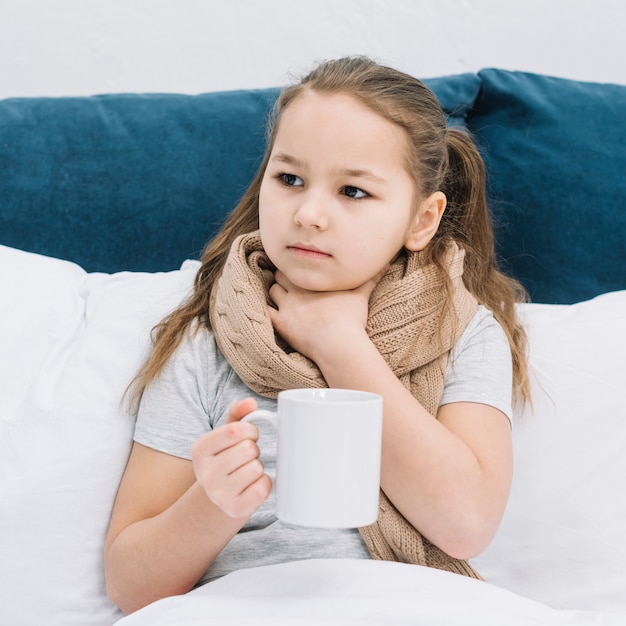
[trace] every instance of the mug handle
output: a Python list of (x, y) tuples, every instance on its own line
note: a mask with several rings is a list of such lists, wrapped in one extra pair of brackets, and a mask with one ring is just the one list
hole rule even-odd
[(268, 410), (262, 409), (258, 409), (253, 411), (245, 416), (240, 421), (249, 421), (260, 420), (269, 422), (277, 431), (278, 423), (278, 414), (274, 412)]

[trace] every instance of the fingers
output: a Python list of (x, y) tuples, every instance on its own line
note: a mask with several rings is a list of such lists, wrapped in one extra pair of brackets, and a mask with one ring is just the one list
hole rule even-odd
[[(256, 442), (250, 439), (242, 439), (229, 447), (215, 451), (219, 444), (231, 440), (229, 435), (223, 437), (221, 433), (241, 424), (224, 425), (200, 438), (192, 450), (192, 459), (197, 480), (202, 486), (208, 498), (229, 516), (236, 518), (247, 518), (256, 510), (269, 495), (271, 488), (271, 480), (264, 473), (264, 467), (259, 458), (259, 450)], [(215, 433), (216, 437), (209, 437)]]
[(216, 454), (203, 456), (197, 463), (196, 475), (210, 499), (232, 517), (239, 517), (245, 512), (250, 514), (254, 511), (243, 511), (240, 501), (242, 494), (264, 476), (264, 468), (259, 458), (259, 451), (256, 443), (248, 439), (244, 439), (233, 446)]
[[(241, 439), (229, 447), (213, 450), (216, 445), (213, 440), (218, 438), (210, 438), (207, 434), (204, 446), (201, 441), (194, 449), (192, 456), (195, 456), (199, 461), (202, 456), (202, 473), (207, 474), (211, 473), (217, 476), (229, 476), (237, 472), (241, 467), (256, 462), (262, 466), (259, 459), (260, 453), (256, 442), (250, 439)], [(216, 429), (213, 433), (217, 434), (220, 429)]]
[[(287, 292), (284, 288), (277, 283), (273, 283), (270, 287), (268, 292), (271, 302), (275, 307), (280, 308), (281, 298)], [(274, 307), (270, 306), (267, 308), (271, 309)]]
[(288, 290), (290, 284), (287, 278), (280, 270), (276, 270), (274, 274), (275, 285), (276, 284), (277, 284), (283, 288), (283, 289)]
[(258, 439), (259, 433), (257, 426), (251, 422), (243, 422), (239, 421), (244, 415), (251, 412), (244, 407), (251, 407), (253, 411), (257, 405), (254, 399), (247, 399), (231, 405), (226, 423), (202, 435), (194, 444), (192, 450), (192, 457), (206, 457), (219, 455), (242, 443), (246, 444), (238, 450), (251, 452), (250, 458), (254, 458), (259, 456), (258, 448), (255, 443)]
[(274, 274), (274, 282), (270, 287), (268, 293), (271, 301), (279, 310), (283, 301), (284, 296), (288, 293), (290, 289), (293, 289), (293, 284), (289, 282), (285, 275), (278, 270)]
[(247, 519), (255, 512), (268, 497), (271, 491), (272, 480), (263, 472), (260, 477), (255, 481), (251, 482), (236, 496), (227, 499), (228, 504), (221, 508), (231, 517), (234, 518)]
[(238, 421), (245, 415), (258, 407), (254, 399), (248, 398), (231, 405), (226, 423), (200, 437), (195, 443), (192, 449), (192, 460), (197, 480), (202, 486), (209, 499), (231, 517), (242, 518), (249, 517), (269, 495), (271, 488), (271, 480), (265, 475), (257, 442), (259, 436), (257, 427), (251, 423)]
[(229, 423), (241, 420), (246, 415), (258, 408), (257, 402), (252, 398), (246, 398), (240, 401), (235, 402), (229, 407), (229, 411), (226, 423)]

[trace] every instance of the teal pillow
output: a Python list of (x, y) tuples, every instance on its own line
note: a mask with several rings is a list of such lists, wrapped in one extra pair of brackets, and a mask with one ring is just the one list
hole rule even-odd
[(468, 126), (476, 135), (485, 156), (489, 174), (489, 188), (496, 223), (499, 252), (505, 267), (526, 285), (534, 302), (569, 303), (590, 298), (604, 292), (626, 288), (626, 86), (582, 82), (525, 73), (488, 69), (478, 72), (483, 85), (468, 118)]
[(467, 116), (480, 90), (480, 79), (477, 74), (469, 73), (426, 79), (422, 80), (436, 95), (445, 114), (449, 125), (466, 128)]
[(242, 195), (257, 167), (264, 149), (266, 118), (278, 92), (274, 89), (208, 93), (196, 96), (175, 94), (130, 94), (67, 98), (25, 98), (0, 101), (0, 244), (74, 261), (88, 271), (155, 271), (176, 269), (184, 259), (197, 257), (204, 245)]
[[(194, 96), (174, 94), (132, 94), (69, 98), (29, 98), (0, 100), (0, 244), (74, 261), (89, 271), (159, 271), (176, 269), (185, 258), (197, 258), (208, 238), (213, 235), (240, 198), (255, 173), (264, 152), (266, 121), (279, 89), (265, 89), (210, 93)], [(466, 113), (480, 87), (477, 75), (466, 74), (427, 81), (438, 95), (452, 123), (464, 125)]]

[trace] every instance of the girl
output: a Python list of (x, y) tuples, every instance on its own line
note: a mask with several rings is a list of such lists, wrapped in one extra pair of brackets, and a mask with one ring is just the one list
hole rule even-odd
[[(435, 96), (417, 79), (358, 56), (325, 63), (279, 96), (265, 157), (253, 183), (216, 238), (205, 249), (192, 296), (157, 327), (154, 349), (135, 381), (134, 394), (139, 403), (135, 440), (114, 508), (106, 544), (105, 566), (108, 594), (126, 613), (243, 567), (316, 557), (379, 558), (421, 563), (477, 577), (465, 560), (487, 547), (499, 524), (510, 489), (512, 466), (510, 417), (512, 398), (528, 399), (524, 334), (515, 316), (515, 300), (523, 296), (520, 286), (498, 272), (485, 193), (484, 165), (473, 143), (461, 130), (449, 129)], [(362, 389), (384, 396), (384, 418), (379, 522), (363, 529), (314, 529), (289, 526), (275, 519), (270, 491), (275, 452), (272, 428), (238, 421), (257, 407), (273, 409), (278, 391), (288, 388), (323, 386)]]

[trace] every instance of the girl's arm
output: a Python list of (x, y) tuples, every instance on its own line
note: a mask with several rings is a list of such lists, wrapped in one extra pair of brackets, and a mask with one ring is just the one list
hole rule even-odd
[(345, 342), (336, 353), (327, 352), (316, 361), (330, 386), (357, 388), (379, 393), (384, 399), (383, 441), (381, 465), (381, 487), (404, 516), (431, 541), (451, 556), (464, 559), (477, 555), (490, 543), (499, 525), (508, 497), (512, 475), (512, 450), (510, 421), (498, 409), (476, 403), (455, 403), (443, 405), (434, 419), (400, 382), (371, 342), (354, 337)]
[(253, 424), (235, 421), (257, 407), (252, 399), (232, 406), (228, 423), (201, 437), (194, 446), (191, 461), (172, 456), (135, 443), (116, 498), (105, 547), (105, 572), (108, 596), (127, 614), (161, 598), (186, 592), (194, 586), (224, 547), (269, 494), (271, 484), (258, 458), (259, 453), (256, 443), (258, 431)]
[(275, 328), (293, 347), (313, 360), (321, 370), (329, 386), (360, 389), (380, 394), (384, 401), (383, 440), (381, 475), (381, 488), (405, 517), (432, 542), (453, 557), (466, 559), (476, 555), (488, 545), (497, 529), (507, 501), (512, 477), (512, 447), (510, 423), (507, 417), (497, 409), (479, 403), (455, 403), (442, 406), (435, 420), (396, 377), (365, 332), (368, 299), (377, 281), (373, 281), (353, 291), (313, 293), (296, 289), (277, 271), (275, 284), (269, 292), (278, 310), (268, 309)]

